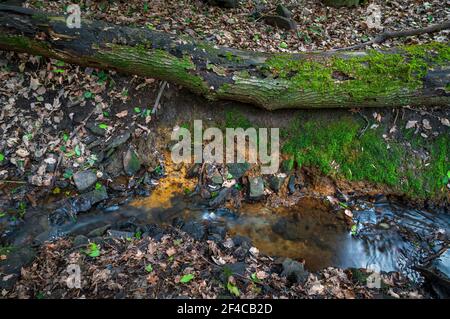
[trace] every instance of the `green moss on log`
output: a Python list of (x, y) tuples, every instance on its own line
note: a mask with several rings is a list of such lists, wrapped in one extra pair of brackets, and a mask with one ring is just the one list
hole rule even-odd
[(402, 52), (396, 53), (388, 53), (371, 50), (363, 56), (347, 57), (334, 57), (330, 58), (322, 57), (294, 60), (290, 55), (278, 55), (268, 60), (266, 66), (273, 76), (289, 81), (291, 85), (290, 90), (312, 91), (326, 95), (333, 96), (342, 102), (349, 98), (361, 102), (379, 97), (396, 95), (401, 96), (410, 94), (423, 86), (423, 78), (427, 73), (430, 65), (449, 61), (449, 48), (446, 44), (434, 43), (433, 44), (409, 46), (403, 48)]
[(174, 56), (164, 50), (156, 49), (149, 49), (141, 46), (133, 47), (111, 44), (106, 48), (99, 48), (93, 58), (98, 63), (115, 68), (120, 71), (128, 73), (132, 70), (136, 74), (144, 76), (148, 76), (154, 74), (154, 76), (168, 81), (172, 81), (187, 87), (199, 94), (207, 95), (209, 90), (208, 86), (200, 76), (194, 73), (196, 66), (187, 55), (180, 58)]

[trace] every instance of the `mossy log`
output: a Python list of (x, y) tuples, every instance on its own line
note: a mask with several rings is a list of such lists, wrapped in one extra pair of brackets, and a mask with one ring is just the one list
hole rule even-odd
[(450, 106), (450, 50), (448, 44), (435, 43), (424, 45), (397, 48), (390, 51), (342, 52), (317, 52), (297, 54), (261, 53), (217, 47), (209, 43), (195, 40), (186, 36), (180, 36), (147, 29), (119, 26), (100, 21), (82, 20), (81, 29), (67, 28), (65, 16), (45, 14), (31, 9), (0, 5), (0, 49), (22, 52), (49, 57), (80, 65), (104, 69), (114, 69), (121, 72), (166, 80), (183, 86), (210, 99), (224, 99), (254, 104), (269, 110), (288, 108), (393, 107), (407, 105)]

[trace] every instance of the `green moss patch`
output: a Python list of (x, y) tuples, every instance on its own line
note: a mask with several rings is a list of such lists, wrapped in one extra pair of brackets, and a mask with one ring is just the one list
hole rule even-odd
[(292, 84), (291, 90), (313, 91), (330, 96), (335, 96), (338, 100), (343, 101), (347, 98), (352, 98), (360, 101), (393, 95), (404, 96), (422, 87), (422, 80), (431, 64), (448, 63), (450, 48), (444, 44), (432, 43), (433, 44), (409, 46), (401, 48), (397, 53), (385, 52), (370, 50), (364, 55), (356, 55), (352, 57), (342, 56), (328, 57), (313, 56), (307, 59), (292, 59), (291, 55), (283, 54), (277, 55), (266, 62), (266, 67), (272, 76), (287, 80)]
[(303, 122), (299, 120), (294, 121), (291, 127), (284, 132), (286, 139), (282, 151), (292, 155), (299, 166), (314, 166), (319, 168), (324, 174), (353, 181), (367, 181), (387, 185), (399, 191), (418, 198), (433, 197), (438, 197), (446, 192), (444, 179), (450, 167), (450, 136), (442, 135), (435, 139), (430, 139), (422, 141), (416, 146), (430, 153), (430, 158), (425, 162), (415, 157), (405, 145), (406, 141), (395, 141), (387, 143), (382, 137), (383, 127), (374, 130), (370, 129), (359, 138), (359, 133), (363, 125), (350, 117), (340, 119), (335, 122), (324, 123), (316, 120), (312, 120)]

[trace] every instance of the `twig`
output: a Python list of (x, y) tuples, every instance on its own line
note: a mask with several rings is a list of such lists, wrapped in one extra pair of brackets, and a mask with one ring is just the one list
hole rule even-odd
[(161, 86), (158, 94), (153, 108), (151, 114), (155, 114), (158, 106), (160, 102), (161, 97), (165, 87), (167, 85), (167, 81), (164, 81)]
[(380, 44), (384, 42), (389, 39), (401, 37), (405, 37), (424, 34), (429, 33), (433, 33), (448, 29), (450, 29), (450, 20), (424, 28), (403, 30), (399, 31), (386, 31), (380, 34), (373, 39), (369, 41), (348, 47), (333, 49), (330, 51), (336, 51), (351, 50), (360, 49), (373, 44)]
[(450, 248), (447, 245), (443, 247), (436, 253), (431, 255), (424, 259), (421, 263), (423, 265), (427, 264), (428, 262), (438, 257), (448, 250)]
[(0, 183), (4, 183), (17, 184), (27, 184), (27, 182), (25, 181), (21, 181), (5, 180), (1, 180)]

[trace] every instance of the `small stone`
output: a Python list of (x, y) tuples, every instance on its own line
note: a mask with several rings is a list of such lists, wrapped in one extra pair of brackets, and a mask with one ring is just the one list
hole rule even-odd
[(276, 9), (277, 14), (282, 17), (289, 18), (293, 17), (292, 16), (292, 14), (289, 9), (288, 9), (284, 6), (280, 4), (279, 4)]
[(228, 172), (228, 173), (232, 175), (232, 178), (238, 179), (244, 176), (246, 172), (250, 169), (250, 164), (246, 162), (244, 163), (231, 163), (227, 164)]
[(86, 190), (96, 183), (97, 179), (97, 177), (96, 173), (91, 170), (87, 170), (83, 171), (80, 171), (75, 174), (74, 173), (73, 179), (76, 186), (79, 191), (84, 191)]
[(126, 132), (121, 134), (113, 138), (108, 144), (105, 149), (105, 151), (109, 151), (111, 149), (116, 148), (121, 145), (127, 142), (131, 135), (129, 131)]
[(295, 193), (296, 189), (296, 180), (295, 175), (291, 175), (289, 178), (288, 184), (288, 188), (289, 194), (291, 194)]
[(264, 181), (262, 177), (260, 176), (257, 177), (249, 178), (249, 190), (250, 188), (249, 197), (252, 199), (260, 199), (264, 194)]
[(206, 234), (205, 227), (201, 224), (191, 221), (189, 221), (182, 226), (181, 230), (187, 233), (196, 240), (203, 240)]
[(76, 247), (78, 247), (86, 245), (90, 242), (89, 241), (88, 237), (87, 237), (83, 235), (78, 235), (74, 238), (73, 242), (73, 246)]
[(290, 282), (295, 283), (305, 283), (309, 275), (308, 271), (304, 270), (304, 265), (296, 261), (289, 258), (287, 258), (283, 261), (282, 265), (283, 269), (281, 275), (287, 278)]
[(139, 170), (141, 166), (141, 163), (135, 151), (131, 149), (129, 149), (125, 155), (123, 159), (123, 161), (124, 171), (130, 176), (135, 175)]
[(266, 16), (263, 18), (266, 24), (270, 25), (287, 30), (293, 30), (297, 29), (297, 27), (296, 23), (292, 20), (291, 19), (280, 16)]
[(286, 178), (286, 176), (284, 173), (283, 175), (279, 174), (277, 175), (271, 175), (269, 178), (269, 186), (274, 192), (278, 192), (281, 188)]
[(106, 136), (106, 130), (101, 128), (96, 124), (95, 123), (91, 123), (86, 125), (86, 128), (90, 131), (95, 135), (103, 137)]
[(423, 119), (422, 123), (424, 128), (427, 130), (431, 130), (432, 128), (428, 119)]
[(93, 238), (100, 237), (104, 235), (111, 227), (112, 226), (108, 224), (97, 228), (91, 231), (87, 234), (88, 237)]
[(135, 237), (133, 232), (124, 231), (112, 230), (108, 230), (107, 232), (108, 236), (113, 237), (111, 238), (122, 239), (127, 239)]
[(386, 230), (390, 229), (390, 225), (386, 223), (379, 223), (378, 226), (380, 228)]

